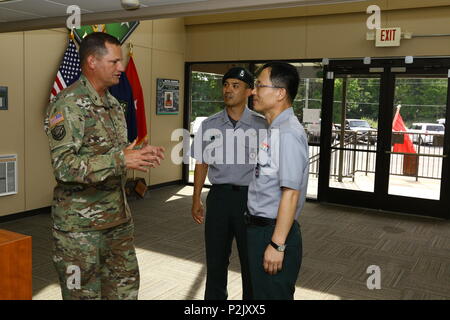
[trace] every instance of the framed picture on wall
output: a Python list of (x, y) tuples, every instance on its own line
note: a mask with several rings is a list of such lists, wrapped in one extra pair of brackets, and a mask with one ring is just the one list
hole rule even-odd
[(0, 110), (8, 110), (8, 88), (5, 86), (0, 86)]
[(179, 80), (167, 79), (163, 79), (159, 78), (157, 79), (156, 104), (156, 110), (157, 114), (178, 114), (179, 110)]

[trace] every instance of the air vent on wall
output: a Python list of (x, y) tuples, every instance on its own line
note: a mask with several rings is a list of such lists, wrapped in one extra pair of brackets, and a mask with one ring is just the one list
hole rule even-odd
[(0, 155), (0, 196), (15, 194), (17, 193), (17, 155)]

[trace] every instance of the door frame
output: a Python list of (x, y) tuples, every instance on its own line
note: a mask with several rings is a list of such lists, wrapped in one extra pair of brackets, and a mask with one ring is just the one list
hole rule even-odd
[[(388, 194), (389, 180), (389, 171), (384, 168), (390, 168), (390, 155), (386, 151), (391, 151), (392, 114), (395, 91), (395, 80), (396, 74), (449, 74), (450, 66), (450, 58), (428, 58), (414, 59), (414, 64), (406, 64), (404, 59), (381, 59), (372, 59), (371, 65), (365, 65), (361, 59), (355, 60), (331, 60), (328, 65), (324, 66), (323, 95), (321, 133), (321, 158), (319, 170), (319, 185), (318, 200), (322, 202), (405, 213), (450, 219), (450, 197), (446, 196), (450, 190), (450, 182), (449, 161), (448, 157), (443, 159), (441, 182), (441, 196), (439, 200), (422, 199)], [(332, 117), (335, 73), (353, 75), (380, 75), (380, 91), (378, 121), (378, 139), (376, 151), (375, 182), (373, 193), (360, 191), (330, 188), (329, 183), (331, 160), (331, 143)], [(445, 130), (443, 155), (450, 155), (450, 130), (448, 124)], [(450, 118), (450, 80), (448, 81), (447, 97), (446, 124)]]

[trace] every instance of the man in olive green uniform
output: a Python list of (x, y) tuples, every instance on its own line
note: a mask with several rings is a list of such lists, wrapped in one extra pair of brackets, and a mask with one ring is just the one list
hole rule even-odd
[(128, 146), (126, 123), (123, 110), (119, 103), (108, 91), (108, 87), (118, 83), (120, 75), (124, 70), (120, 45), (116, 38), (104, 33), (94, 33), (84, 38), (80, 48), (82, 74), (79, 80), (64, 90), (49, 104), (44, 125), (49, 139), (52, 164), (57, 184), (55, 188), (52, 208), (54, 251), (53, 260), (59, 277), (63, 299), (138, 299), (139, 271), (134, 247), (133, 224), (124, 189), (127, 168), (147, 171), (149, 167), (156, 167), (164, 157), (162, 148), (150, 146), (146, 142), (141, 149), (134, 150), (135, 142)]

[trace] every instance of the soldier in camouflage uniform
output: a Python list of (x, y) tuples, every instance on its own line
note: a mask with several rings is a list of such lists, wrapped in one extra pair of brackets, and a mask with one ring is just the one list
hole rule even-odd
[(120, 45), (116, 38), (104, 33), (93, 33), (85, 38), (80, 47), (82, 74), (79, 80), (58, 94), (48, 107), (45, 122), (45, 130), (49, 139), (52, 164), (57, 184), (55, 188), (52, 207), (54, 252), (53, 260), (59, 277), (63, 299), (138, 299), (139, 271), (135, 252), (133, 235), (134, 227), (124, 190), (127, 168), (147, 171), (149, 167), (156, 167), (164, 157), (163, 148), (151, 146), (146, 143), (139, 149), (134, 149), (136, 142), (128, 145), (126, 124), (124, 111), (117, 100), (108, 91), (108, 87), (118, 83), (120, 75), (124, 70)]

